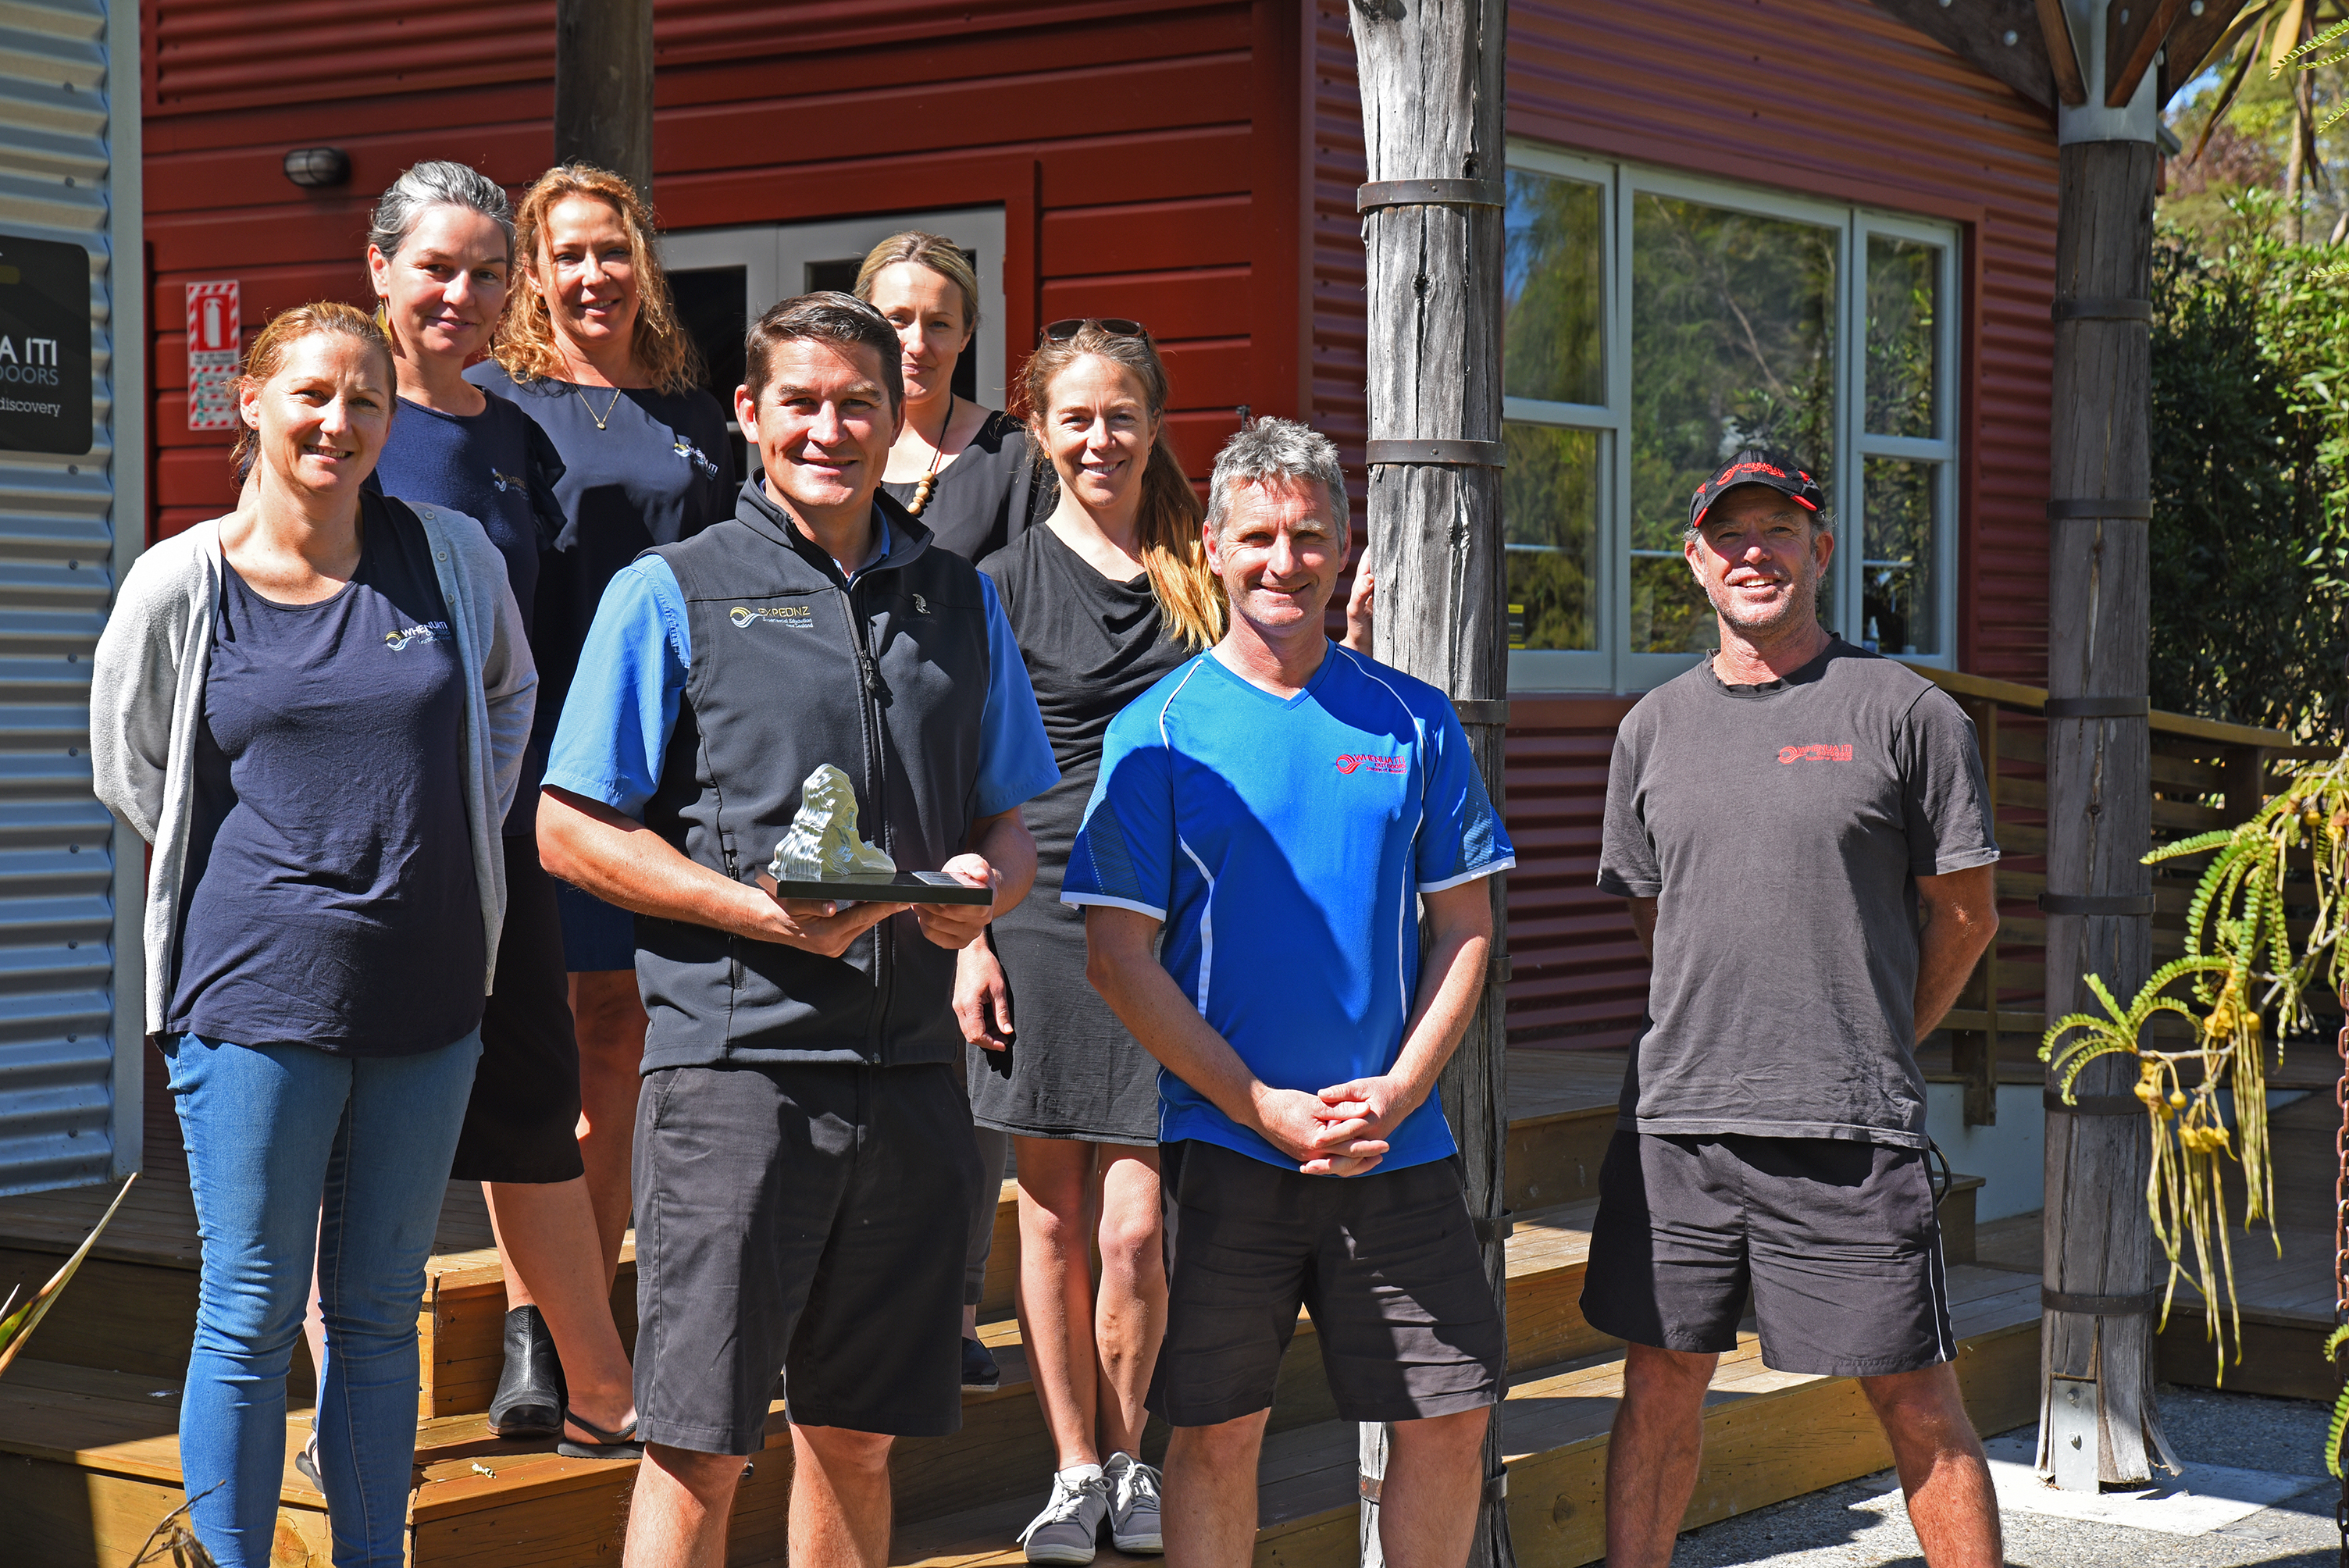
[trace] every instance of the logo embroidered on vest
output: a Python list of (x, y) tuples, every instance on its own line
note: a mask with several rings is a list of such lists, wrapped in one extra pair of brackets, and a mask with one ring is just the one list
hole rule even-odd
[(737, 628), (748, 628), (756, 624), (767, 623), (803, 628), (812, 626), (812, 610), (807, 605), (786, 605), (752, 608), (737, 605), (729, 612), (729, 618)]
[(925, 615), (929, 614), (925, 596), (917, 593), (911, 595), (916, 613)]
[(446, 622), (433, 622), (411, 625), (386, 634), (385, 643), (389, 651), (396, 653), (402, 651), (412, 643), (446, 641), (450, 640), (450, 627)]
[(1351, 774), (1366, 766), (1372, 773), (1401, 774), (1406, 772), (1406, 763), (1403, 758), (1362, 754), (1339, 756), (1334, 762), (1340, 774)]
[(1777, 760), (1782, 765), (1789, 765), (1800, 761), (1811, 760), (1847, 762), (1853, 759), (1854, 748), (1850, 744), (1828, 745), (1788, 746), (1778, 750)]

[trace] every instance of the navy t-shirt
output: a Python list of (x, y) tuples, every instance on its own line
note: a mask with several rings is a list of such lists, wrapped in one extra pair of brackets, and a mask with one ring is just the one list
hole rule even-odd
[(510, 399), (538, 423), (559, 453), (564, 472), (554, 487), (564, 521), (541, 583), (532, 643), (539, 675), (540, 735), (548, 735), (567, 695), (579, 654), (605, 588), (619, 570), (648, 547), (678, 542), (733, 513), (739, 478), (734, 472), (725, 410), (709, 392), (585, 387), (554, 378), (518, 382), (493, 360), (468, 369), (466, 378), (498, 398)]
[[(502, 556), (526, 632), (532, 630), (543, 555), (563, 523), (554, 489), (563, 474), (562, 460), (547, 436), (514, 402), (489, 396), (481, 414), (459, 417), (400, 399), (384, 450), (367, 487), (417, 504), (430, 504), (465, 513), (478, 520)], [(531, 836), (553, 715), (549, 715), (526, 752), (523, 775), (502, 830), (507, 836)]]
[(395, 1057), (442, 1048), (476, 1029), (483, 1014), (484, 937), (462, 783), (466, 681), (422, 524), (406, 509), (367, 497), (359, 569), (345, 589), (319, 604), (283, 605), (262, 598), (224, 562), (194, 761), (194, 806), (169, 1029), (249, 1046), (303, 1045), (353, 1057)]

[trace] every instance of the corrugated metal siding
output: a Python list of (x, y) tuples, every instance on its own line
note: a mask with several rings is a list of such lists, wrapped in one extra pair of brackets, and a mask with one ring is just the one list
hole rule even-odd
[[(2056, 165), (2053, 127), (2039, 110), (1863, 0), (1513, 0), (1510, 10), (1508, 130), (1513, 138), (1961, 223), (1967, 234), (1959, 552), (1961, 668), (2036, 685), (2044, 680), (2047, 565), (2044, 541)], [(1515, 1045), (1616, 1046), (1635, 1037), (1643, 1011), (1647, 973), (1620, 904), (1592, 887), (1609, 749), (1625, 699), (1513, 695), (1508, 745), (1507, 815), (1520, 865), (1510, 878), (1510, 1037)], [(1345, 0), (1316, 0), (1311, 59), (1310, 416), (1356, 466), (1366, 434), (1364, 267), (1353, 189), (1366, 175)]]
[[(1170, 423), (1187, 466), (1203, 477), (1240, 403), (1268, 413), (1299, 408), (1298, 0), (1194, 0), (1188, 4), (1061, 0), (991, 7), (867, 0), (744, 12), (702, 0), (657, 5), (656, 197), (664, 227), (685, 230), (1002, 201), (1008, 216), (1007, 335), (1016, 360), (1040, 322), (1073, 315), (1129, 315), (1147, 322), (1164, 348), (1174, 394)], [(155, 319), (156, 532), (170, 533), (231, 504), (224, 435), (186, 431), (179, 299), (185, 282), (239, 277), (248, 328), (289, 304), (321, 296), (363, 301), (364, 219), (371, 196), (420, 158), (460, 158), (518, 191), (551, 159), (551, 5), (402, 6), (389, 54), (355, 65), (388, 16), (315, 0), (145, 0), (153, 32), (147, 132)], [(314, 194), (290, 185), (278, 166), (289, 147), (341, 146), (355, 165), (349, 187)], [(238, 37), (304, 36), (301, 53), (234, 48)]]
[[(115, 824), (92, 795), (88, 751), (89, 662), (109, 603), (116, 567), (110, 482), (113, 368), (110, 348), (109, 43), (101, 0), (16, 1), (0, 19), (0, 231), (84, 245), (91, 253), (96, 446), (83, 457), (0, 453), (0, 1194), (100, 1181), (137, 1161), (135, 1139), (118, 1148), (115, 1095)], [(135, 1122), (140, 1096), (132, 1078), (120, 1109)], [(122, 984), (138, 995), (135, 952)]]

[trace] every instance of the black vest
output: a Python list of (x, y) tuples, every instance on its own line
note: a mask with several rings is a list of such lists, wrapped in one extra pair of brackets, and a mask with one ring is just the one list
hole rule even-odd
[[(967, 846), (978, 779), (981, 726), (990, 672), (983, 593), (975, 567), (930, 543), (928, 531), (885, 493), (874, 498), (890, 548), (854, 583), (767, 498), (754, 474), (732, 519), (653, 552), (674, 572), (685, 598), (692, 657), (676, 727), (646, 820), (691, 860), (747, 883), (768, 863), (798, 808), (802, 782), (823, 762), (839, 767), (855, 785), (860, 830), (905, 870), (935, 870)], [(885, 921), (835, 960), (674, 920), (637, 917), (637, 971), (649, 1016), (644, 1068), (805, 1062), (890, 1066), (952, 1062), (963, 1048), (951, 1005), (956, 954), (928, 941), (909, 912)]]

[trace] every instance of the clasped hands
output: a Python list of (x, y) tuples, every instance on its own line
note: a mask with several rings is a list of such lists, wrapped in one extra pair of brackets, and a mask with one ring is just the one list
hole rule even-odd
[(1389, 1075), (1354, 1079), (1321, 1089), (1319, 1093), (1274, 1088), (1257, 1082), (1249, 1090), (1257, 1130), (1282, 1152), (1299, 1161), (1303, 1174), (1345, 1177), (1362, 1174), (1376, 1167), (1389, 1149), (1388, 1136), (1424, 1099), (1426, 1091)]
[[(966, 948), (979, 936), (995, 913), (992, 904), (965, 904), (858, 903), (843, 903), (830, 900), (785, 899), (770, 901), (775, 914), (768, 923), (767, 939), (833, 958), (840, 957), (859, 936), (886, 918), (911, 908), (925, 935), (935, 944), (951, 950)], [(983, 856), (968, 852), (950, 858), (940, 870), (970, 886), (999, 887), (1000, 875)]]

